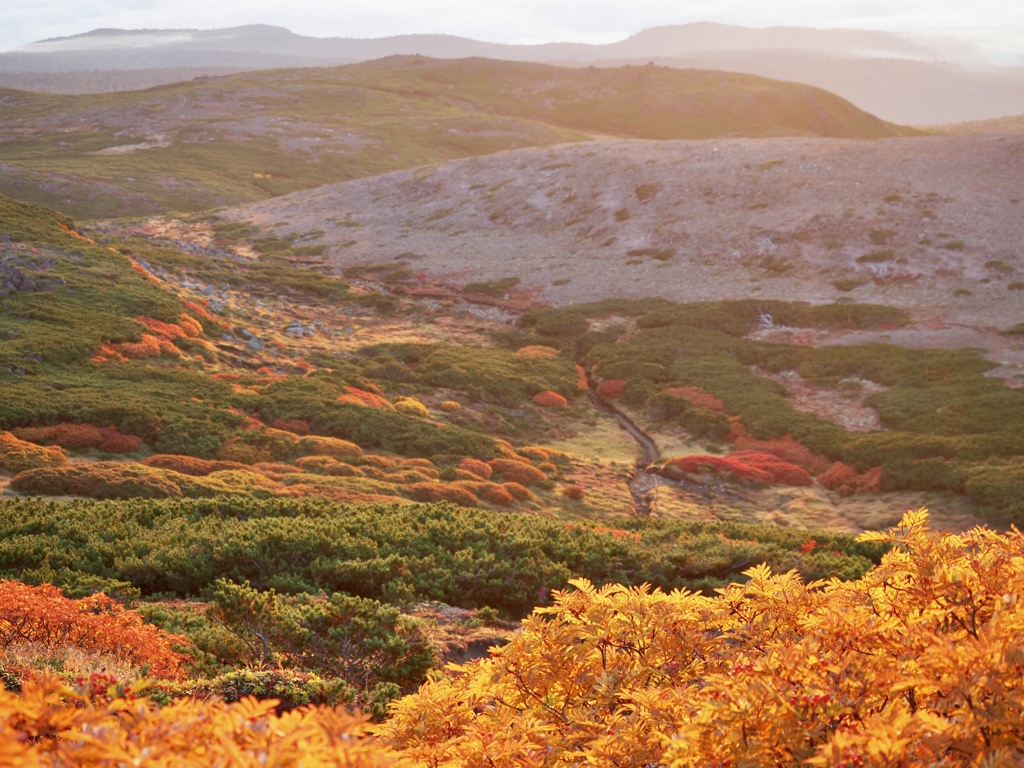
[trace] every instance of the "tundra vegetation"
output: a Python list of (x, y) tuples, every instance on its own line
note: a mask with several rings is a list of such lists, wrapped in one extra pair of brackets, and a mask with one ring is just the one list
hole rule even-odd
[[(836, 499), (901, 491), (942, 493), (1002, 526), (1024, 520), (1024, 392), (985, 375), (992, 365), (973, 350), (921, 350), (881, 344), (812, 347), (768, 342), (754, 335), (763, 326), (839, 331), (899, 328), (910, 321), (901, 309), (853, 302), (821, 305), (765, 300), (691, 303), (621, 300), (521, 311), (519, 277), (475, 281), (452, 291), (427, 282), (412, 253), (339, 271), (322, 262), (321, 231), (265, 237), (245, 224), (212, 224), (202, 248), (176, 248), (143, 232), (114, 235), (38, 205), (0, 196), (0, 764), (55, 765), (148, 764), (293, 765), (961, 765), (1021, 759), (1021, 544), (1019, 532), (933, 533), (926, 512), (909, 513), (889, 532), (863, 534), (629, 512), (632, 463), (602, 462), (551, 446), (588, 432), (612, 405), (686, 434), (697, 449), (657, 457), (647, 474), (673, 487), (726, 496), (809, 489)], [(900, 132), (825, 94), (745, 77), (644, 69), (558, 72), (544, 66), (430, 62), (417, 58), (294, 77), (299, 91), (341, 79), (364, 96), (362, 120), (429, 96), (436, 131), (475, 125), (469, 143), (416, 149), (408, 133), (387, 126), (396, 153), (367, 149), (356, 164), (311, 156), (295, 165), (255, 139), (236, 146), (216, 130), (135, 167), (144, 186), (167, 155), (200, 174), (190, 192), (170, 191), (155, 202), (196, 209), (216, 199), (253, 199), (352, 174), (501, 148), (495, 125), (537, 144), (582, 137), (577, 131), (633, 132), (641, 122), (651, 136), (811, 133), (801, 118), (808, 99), (817, 105), (817, 133), (876, 136)], [(882, 429), (856, 432), (795, 407), (778, 377), (786, 373), (826, 389), (867, 381)], [(741, 110), (688, 121), (671, 112), (656, 121), (618, 108), (639, 84), (653, 101), (710, 83), (774, 116), (763, 125)], [(67, 136), (48, 167), (49, 139), (4, 142), (12, 167), (58, 174), (85, 171), (116, 137), (92, 128)], [(417, 298), (431, 293), (517, 316), (504, 326), (460, 309), (445, 317)], [(147, 98), (216, 97), (217, 82), (151, 92)], [(13, 102), (42, 116), (67, 106), (17, 93)], [(634, 248), (626, 255), (668, 264), (675, 248)], [(607, 86), (603, 101), (565, 98), (596, 79)], [(256, 156), (262, 169), (243, 181), (224, 181)], [(634, 210), (659, 196), (659, 185), (640, 185)], [(110, 94), (96, 108), (117, 110), (133, 97)], [(893, 250), (861, 255), (862, 263), (888, 262)], [(466, 120), (466, 100), (493, 113)], [(270, 73), (233, 80), (257, 90)], [(326, 328), (326, 313), (359, 328)], [(75, 207), (90, 215), (111, 212), (88, 201)], [(877, 229), (870, 240), (882, 247), (893, 233)]]

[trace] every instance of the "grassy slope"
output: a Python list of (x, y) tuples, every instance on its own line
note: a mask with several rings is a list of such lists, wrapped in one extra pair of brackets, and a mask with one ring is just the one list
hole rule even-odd
[[(420, 57), (395, 57), (377, 62), (330, 69), (279, 70), (174, 84), (142, 91), (81, 96), (57, 96), (0, 89), (0, 170), (0, 192), (92, 218), (191, 210), (249, 202), (319, 185), (512, 148), (585, 140), (589, 132), (654, 139), (797, 135), (873, 138), (899, 135), (902, 131), (819, 89), (744, 75), (651, 67), (585, 70), (474, 59), (441, 62)], [(145, 144), (131, 152), (109, 153), (112, 147)]]

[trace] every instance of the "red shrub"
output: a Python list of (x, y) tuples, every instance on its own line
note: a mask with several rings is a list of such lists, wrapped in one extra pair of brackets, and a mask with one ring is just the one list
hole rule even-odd
[(697, 388), (685, 386), (683, 387), (677, 387), (664, 390), (664, 393), (671, 396), (681, 398), (700, 408), (715, 412), (722, 412), (724, 409), (724, 404), (720, 399)]
[(844, 496), (862, 493), (878, 493), (880, 489), (881, 467), (876, 467), (859, 474), (854, 468), (841, 462), (835, 462), (824, 472), (817, 477), (823, 486)]
[(567, 399), (553, 391), (549, 390), (537, 394), (531, 399), (534, 403), (542, 407), (561, 407), (567, 405)]
[(709, 471), (716, 474), (730, 474), (737, 478), (770, 485), (773, 479), (771, 474), (763, 470), (751, 466), (743, 462), (727, 458), (705, 455), (696, 455), (670, 460), (668, 464), (686, 473), (698, 474), (704, 471)]
[(606, 401), (618, 398), (625, 394), (626, 382), (623, 380), (614, 379), (603, 381), (598, 385), (596, 392), (599, 399)]
[(729, 455), (730, 459), (768, 473), (772, 478), (773, 483), (798, 486), (809, 486), (813, 484), (813, 478), (806, 470), (794, 464), (782, 460), (773, 454), (738, 452)]
[(544, 473), (526, 462), (509, 459), (494, 459), (488, 462), (495, 473), (499, 474), (507, 481), (521, 484), (525, 486), (546, 479)]
[(459, 467), (462, 470), (470, 473), (481, 479), (488, 480), (492, 477), (493, 468), (488, 463), (472, 458), (465, 458), (460, 462)]
[(826, 457), (815, 454), (808, 448), (790, 435), (768, 440), (760, 440), (744, 434), (739, 434), (734, 441), (735, 449), (739, 451), (771, 454), (786, 462), (803, 468), (813, 475), (819, 474), (825, 471), (830, 467), (831, 463)]

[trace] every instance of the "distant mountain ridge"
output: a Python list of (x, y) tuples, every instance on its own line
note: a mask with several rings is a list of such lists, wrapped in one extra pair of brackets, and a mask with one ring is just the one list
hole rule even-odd
[[(669, 66), (723, 70), (796, 81), (830, 90), (883, 119), (904, 124), (930, 125), (996, 118), (1024, 112), (1024, 68), (984, 66), (967, 43), (940, 41), (878, 31), (778, 27), (757, 29), (704, 22), (651, 28), (612, 44), (557, 43), (516, 45), (483, 42), (453, 35), (421, 34), (369, 39), (304, 37), (281, 27), (254, 25), (215, 30), (95, 30), (80, 35), (37, 42), (0, 54), (0, 86), (64, 92), (102, 92), (162, 84), (201, 74), (221, 75), (228, 71), (349, 64), (396, 55), (422, 55), (437, 58), (479, 57), (513, 61), (602, 66), (653, 62)], [(78, 73), (63, 86), (58, 73)]]

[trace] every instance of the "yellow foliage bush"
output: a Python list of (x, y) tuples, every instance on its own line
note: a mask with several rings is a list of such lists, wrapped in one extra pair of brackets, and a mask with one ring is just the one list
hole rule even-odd
[(90, 690), (63, 685), (54, 677), (37, 682), (27, 681), (20, 696), (0, 690), (0, 766), (76, 767), (144, 765), (148, 768), (187, 766), (219, 766), (223, 768), (250, 768), (272, 765), (282, 768), (381, 768), (398, 764), (386, 749), (367, 738), (368, 723), (339, 709), (304, 707), (277, 716), (274, 712), (275, 701), (246, 698), (234, 703), (181, 700), (162, 708), (132, 691), (119, 691), (113, 686)]
[(925, 511), (908, 513), (897, 529), (861, 538), (895, 545), (880, 564), (858, 581), (804, 584), (796, 572), (773, 575), (765, 565), (747, 571), (748, 583), (729, 585), (715, 596), (614, 586), (598, 589), (580, 579), (573, 590), (557, 593), (555, 606), (537, 610), (511, 642), (489, 658), (451, 669), (453, 676), (435, 679), (393, 705), (392, 718), (380, 727), (379, 736), (414, 764), (434, 766), (723, 766), (930, 766), (1019, 765), (1024, 758), (1024, 535), (978, 529), (959, 535), (932, 533)]
[(440, 408), (442, 411), (450, 413), (460, 411), (462, 408), (461, 404), (456, 401), (452, 400), (448, 400), (441, 403)]
[(429, 412), (426, 406), (416, 398), (409, 397), (407, 398), (400, 398), (395, 401), (394, 406), (395, 410), (404, 414), (417, 416), (425, 418), (429, 416)]
[(309, 436), (301, 438), (298, 442), (298, 450), (305, 455), (313, 455), (330, 456), (337, 459), (350, 458), (357, 458), (362, 456), (362, 450), (358, 445), (341, 439), (323, 436)]

